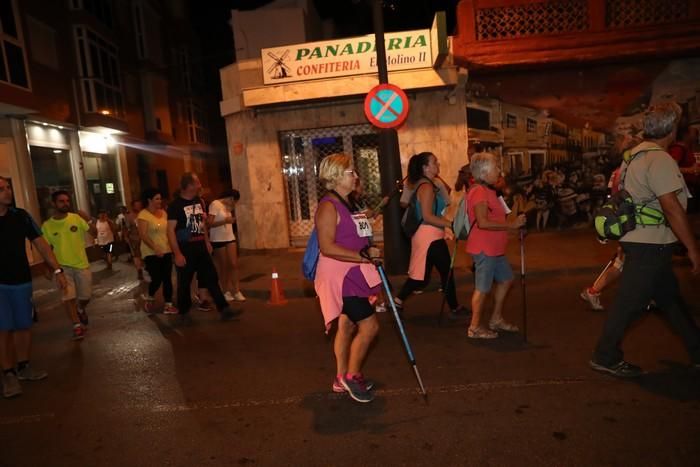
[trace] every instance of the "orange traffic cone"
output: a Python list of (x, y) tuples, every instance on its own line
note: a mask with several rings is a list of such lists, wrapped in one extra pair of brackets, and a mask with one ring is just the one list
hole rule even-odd
[(279, 276), (275, 268), (273, 266), (272, 274), (271, 278), (272, 278), (270, 294), (270, 298), (267, 304), (272, 305), (284, 305), (288, 302), (284, 295), (282, 287), (279, 280)]

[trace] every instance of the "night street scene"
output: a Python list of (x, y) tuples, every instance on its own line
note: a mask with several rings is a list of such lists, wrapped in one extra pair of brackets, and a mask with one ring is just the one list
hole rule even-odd
[(698, 466), (700, 459), (700, 0), (0, 0), (0, 466)]

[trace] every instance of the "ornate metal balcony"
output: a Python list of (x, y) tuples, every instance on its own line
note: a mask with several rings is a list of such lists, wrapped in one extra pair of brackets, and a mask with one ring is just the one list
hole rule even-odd
[(689, 55), (700, 50), (700, 1), (694, 0), (462, 0), (457, 7), (457, 33), (453, 40), (453, 50), (456, 63), (473, 69), (514, 67), (571, 62), (610, 62), (629, 58), (650, 57), (669, 58), (673, 56)]

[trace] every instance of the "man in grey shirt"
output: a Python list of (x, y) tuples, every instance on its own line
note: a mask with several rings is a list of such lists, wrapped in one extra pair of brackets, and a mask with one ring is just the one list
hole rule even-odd
[(687, 249), (694, 276), (700, 273), (700, 250), (692, 232), (685, 212), (688, 196), (687, 188), (677, 165), (665, 150), (674, 139), (676, 126), (680, 113), (679, 107), (671, 102), (651, 107), (644, 116), (644, 141), (630, 151), (632, 158), (628, 163), (624, 180), (624, 188), (632, 197), (636, 205), (644, 205), (662, 212), (667, 222), (657, 225), (639, 225), (620, 239), (625, 255), (625, 264), (616, 298), (590, 362), (591, 369), (620, 377), (636, 377), (644, 373), (641, 368), (625, 361), (620, 346), (626, 330), (634, 320), (638, 319), (652, 299), (666, 313), (670, 323), (683, 340), (696, 370), (700, 368), (700, 330), (693, 319), (684, 308), (677, 280), (672, 268), (672, 255), (674, 244), (679, 240)]

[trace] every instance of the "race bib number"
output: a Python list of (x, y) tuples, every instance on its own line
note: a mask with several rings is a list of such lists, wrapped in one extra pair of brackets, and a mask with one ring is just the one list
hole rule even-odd
[(372, 237), (372, 228), (370, 223), (368, 219), (364, 213), (357, 213), (352, 215), (352, 218), (356, 226), (356, 230), (359, 237), (363, 238)]

